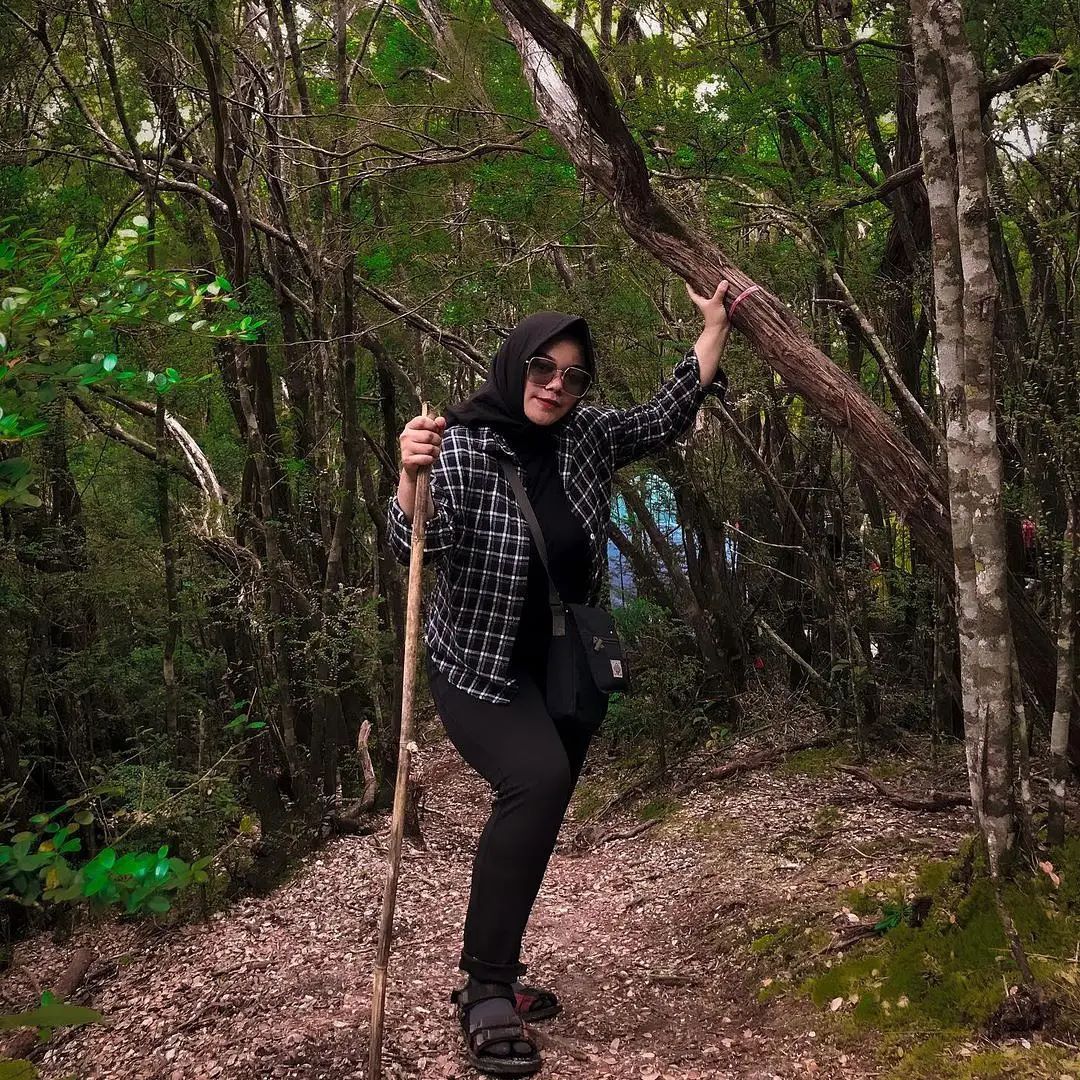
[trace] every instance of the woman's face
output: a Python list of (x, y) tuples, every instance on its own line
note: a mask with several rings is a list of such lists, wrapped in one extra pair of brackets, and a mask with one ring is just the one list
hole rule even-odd
[[(546, 386), (539, 386), (526, 379), (523, 406), (526, 417), (535, 424), (546, 426), (558, 421), (568, 414), (578, 399), (566, 393), (563, 387), (561, 374), (557, 374)], [(545, 344), (536, 354), (548, 357), (558, 365), (560, 372), (570, 367), (586, 367), (580, 344), (570, 338)]]

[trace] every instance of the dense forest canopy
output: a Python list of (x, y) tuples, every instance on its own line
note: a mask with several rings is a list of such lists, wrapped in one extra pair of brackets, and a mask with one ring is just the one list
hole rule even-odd
[[(11, 821), (85, 797), (87, 853), (119, 843), (169, 846), (193, 861), (258, 825), (262, 855), (312, 844), (327, 823), (353, 829), (374, 798), (383, 806), (397, 746), (403, 652), (403, 573), (386, 546), (386, 506), (396, 486), (398, 432), (425, 400), (438, 410), (477, 386), (500, 340), (520, 317), (543, 307), (585, 315), (599, 349), (599, 400), (613, 405), (644, 401), (698, 331), (680, 276), (702, 289), (728, 277), (764, 287), (743, 305), (726, 359), (732, 390), (680, 448), (623, 474), (610, 532), (612, 561), (633, 579), (618, 612), (638, 674), (638, 694), (613, 703), (605, 732), (612, 745), (649, 768), (750, 722), (745, 703), (762, 689), (808, 697), (850, 732), (860, 745), (902, 729), (964, 735), (963, 645), (977, 621), (955, 574), (948, 505), (983, 466), (964, 467), (952, 453), (975, 398), (997, 427), (981, 450), (1001, 461), (1002, 550), (975, 539), (971, 598), (987, 557), (1002, 571), (996, 604), (1018, 669), (1003, 730), (1001, 791), (1013, 792), (1014, 726), (1075, 720), (1072, 531), (1080, 476), (1080, 99), (1076, 7), (1060, 0), (968, 4), (741, 0), (696, 6), (578, 0), (552, 9), (529, 0), (296, 3), (0, 0), (0, 761)], [(964, 269), (950, 309), (942, 222), (951, 197)], [(941, 360), (942, 343), (986, 334), (984, 380), (973, 348), (951, 382)], [(368, 732), (381, 794), (366, 783), (355, 747)], [(941, 40), (970, 44), (969, 70), (942, 61)], [(993, 289), (977, 294), (969, 252), (980, 252)], [(959, 154), (959, 206), (942, 169)]]

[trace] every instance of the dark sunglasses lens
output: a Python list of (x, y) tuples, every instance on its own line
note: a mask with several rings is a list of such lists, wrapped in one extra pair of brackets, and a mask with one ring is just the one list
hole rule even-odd
[[(528, 380), (544, 387), (550, 383), (558, 371), (557, 363), (545, 357), (537, 356), (528, 360), (527, 373)], [(568, 394), (575, 397), (583, 396), (591, 383), (591, 374), (583, 368), (572, 367), (563, 370), (562, 385)]]
[(557, 370), (557, 363), (542, 357), (532, 357), (528, 364), (528, 376), (531, 381), (540, 385), (545, 385), (551, 381)]
[(591, 383), (591, 375), (583, 369), (572, 368), (565, 371), (563, 377), (563, 384), (568, 393), (575, 396), (583, 396)]

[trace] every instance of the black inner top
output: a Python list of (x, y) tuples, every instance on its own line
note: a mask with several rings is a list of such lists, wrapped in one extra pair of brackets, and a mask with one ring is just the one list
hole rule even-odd
[[(558, 470), (554, 468), (535, 472), (529, 469), (525, 479), (526, 489), (543, 533), (553, 578), (563, 603), (583, 603), (587, 602), (591, 581), (591, 546), (588, 535), (572, 512)], [(551, 637), (551, 611), (548, 599), (548, 578), (530, 533), (530, 556), (526, 599), (513, 654), (514, 662), (537, 674), (543, 672)]]

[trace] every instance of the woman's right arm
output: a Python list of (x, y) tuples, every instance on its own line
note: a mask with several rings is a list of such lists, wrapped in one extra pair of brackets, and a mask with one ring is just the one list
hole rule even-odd
[(462, 490), (462, 456), (452, 446), (443, 454), (442, 433), (445, 428), (444, 417), (430, 418), (420, 416), (410, 420), (399, 437), (402, 465), (396, 496), (391, 499), (388, 514), (388, 529), (390, 546), (399, 562), (407, 566), (411, 556), (411, 540), (418, 470), (422, 467), (431, 466), (428, 504), (425, 510), (426, 529), (424, 551), (424, 564), (436, 560), (456, 545), (460, 532), (460, 521), (457, 509), (457, 492)]

